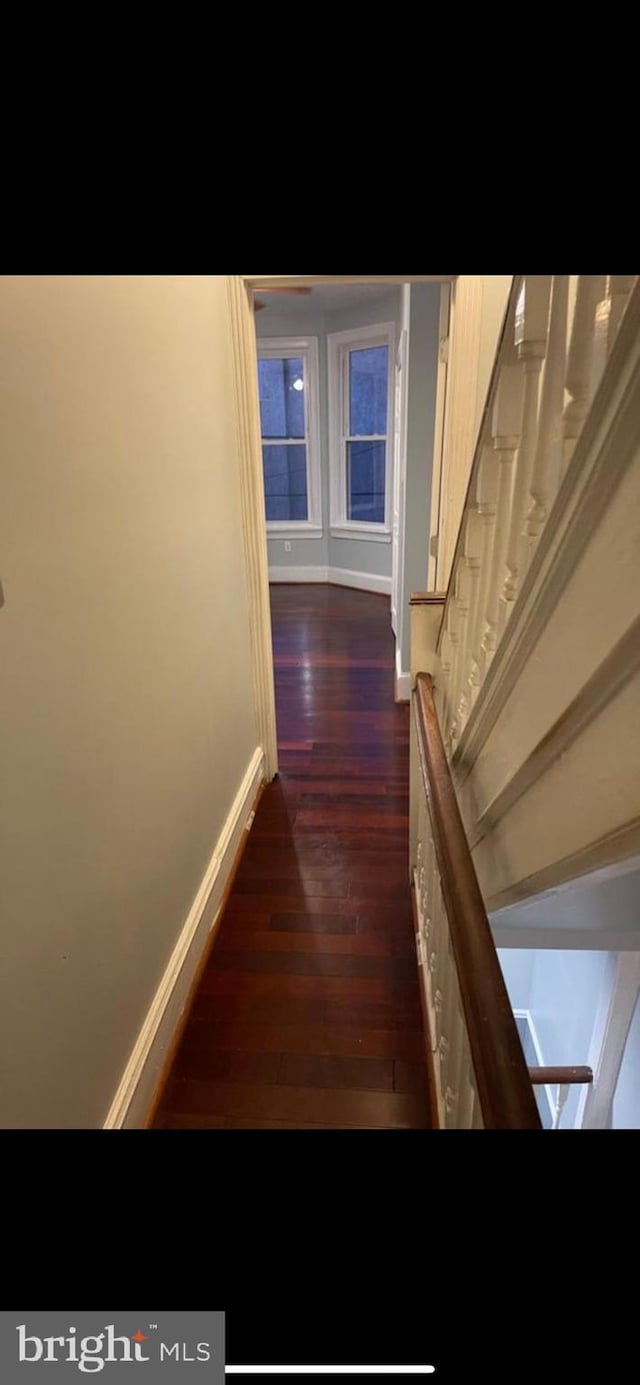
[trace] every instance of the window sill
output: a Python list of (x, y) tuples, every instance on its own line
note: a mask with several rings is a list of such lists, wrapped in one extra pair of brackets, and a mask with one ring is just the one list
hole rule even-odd
[(391, 543), (391, 531), (383, 526), (370, 526), (355, 524), (346, 523), (338, 525), (332, 525), (330, 531), (331, 537), (336, 538), (361, 540), (385, 543)]
[(268, 539), (284, 537), (292, 539), (320, 539), (324, 536), (322, 527), (311, 523), (293, 521), (289, 522), (268, 522), (266, 526)]

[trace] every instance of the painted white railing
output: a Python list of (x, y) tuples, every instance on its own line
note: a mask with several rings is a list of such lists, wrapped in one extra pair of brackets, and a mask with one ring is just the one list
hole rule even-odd
[[(468, 1034), (464, 1020), (459, 984), (452, 949), (426, 796), (421, 792), (418, 802), (417, 827), (417, 857), (413, 872), (416, 909), (416, 940), (423, 992), (426, 1036), (432, 1057), (432, 1067), (439, 1128), (483, 1128), (483, 1122)], [(413, 735), (418, 736), (414, 723)]]
[(434, 1123), (440, 1128), (540, 1129), (540, 1122), (531, 1082), (463, 828), (442, 741), (430, 675), (419, 674), (412, 700), (411, 790), (415, 813), (412, 823), (411, 861), (414, 889), (414, 918), (430, 1075), (434, 1098)]
[(578, 440), (637, 276), (515, 276), (477, 445), (438, 643), (440, 659), (439, 705), (447, 754), (454, 754), (501, 641)]

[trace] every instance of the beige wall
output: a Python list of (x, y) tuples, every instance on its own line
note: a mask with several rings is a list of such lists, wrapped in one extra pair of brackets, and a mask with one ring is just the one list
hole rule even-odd
[(223, 276), (39, 277), (0, 278), (0, 573), (7, 603), (0, 612), (0, 915), (2, 945), (0, 1025), (3, 1068), (0, 1122), (3, 1126), (100, 1126), (257, 741), (254, 722), (225, 282)]

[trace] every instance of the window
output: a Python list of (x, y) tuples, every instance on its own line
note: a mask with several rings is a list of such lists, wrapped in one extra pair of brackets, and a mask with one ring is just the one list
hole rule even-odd
[(322, 537), (318, 440), (318, 401), (317, 338), (295, 340), (271, 338), (258, 341), (258, 375), (267, 531), (271, 534), (280, 532), (301, 537)]
[(331, 534), (390, 541), (390, 508), (392, 451), (394, 324), (387, 323), (329, 335), (329, 397), (331, 449)]

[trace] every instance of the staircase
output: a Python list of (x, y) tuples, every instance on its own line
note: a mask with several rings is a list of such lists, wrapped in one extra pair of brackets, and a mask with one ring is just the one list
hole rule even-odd
[[(532, 1083), (553, 1080), (528, 1071), (486, 915), (541, 894), (586, 874), (627, 861), (640, 852), (640, 786), (637, 769), (640, 740), (640, 287), (635, 276), (514, 276), (471, 470), (448, 590), (412, 601), (412, 666), (411, 867), (427, 1041), (441, 1127), (541, 1128)], [(553, 1070), (560, 1097), (571, 1082), (592, 1083), (589, 1068)], [(586, 1106), (600, 1106), (597, 1073)], [(616, 1027), (621, 1060), (627, 1029)]]

